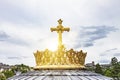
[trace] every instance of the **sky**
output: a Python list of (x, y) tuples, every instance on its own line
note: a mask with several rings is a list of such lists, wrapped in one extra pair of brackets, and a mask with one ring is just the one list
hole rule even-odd
[(120, 0), (0, 0), (0, 62), (7, 64), (13, 65), (16, 64), (20, 64), (22, 63), (31, 66), (35, 66), (35, 61), (33, 53), (37, 51), (37, 50), (42, 51), (48, 48), (49, 50), (53, 50), (53, 51), (57, 49), (57, 33), (55, 32), (51, 32), (50, 29), (51, 27), (55, 27), (58, 25), (57, 20), (62, 18), (63, 22), (63, 26), (65, 27), (69, 27), (71, 31), (67, 32), (63, 32), (63, 43), (68, 51), (70, 49), (72, 48), (77, 51), (84, 50), (82, 51), (87, 52), (86, 62), (84, 63), (90, 63), (95, 60), (95, 63), (106, 64), (110, 63), (112, 57), (116, 57), (120, 62), (120, 4)]

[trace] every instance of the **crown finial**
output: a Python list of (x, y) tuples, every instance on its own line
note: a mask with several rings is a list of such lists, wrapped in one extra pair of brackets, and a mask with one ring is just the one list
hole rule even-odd
[(63, 21), (60, 19), (58, 21), (59, 24), (62, 24)]

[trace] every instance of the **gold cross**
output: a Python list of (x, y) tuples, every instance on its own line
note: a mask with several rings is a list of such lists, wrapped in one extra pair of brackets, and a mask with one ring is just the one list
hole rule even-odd
[(64, 26), (62, 26), (62, 22), (64, 22), (60, 19), (59, 18), (58, 23), (59, 23), (57, 27), (55, 28), (51, 28), (51, 32), (56, 31), (58, 34), (58, 49), (61, 53), (62, 49), (62, 45), (63, 47), (62, 42), (62, 33), (65, 31), (69, 32), (70, 28), (64, 28)]

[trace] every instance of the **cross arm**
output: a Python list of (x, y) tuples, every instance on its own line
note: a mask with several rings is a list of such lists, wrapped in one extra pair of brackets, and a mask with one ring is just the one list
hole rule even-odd
[(57, 31), (57, 28), (50, 28), (51, 32), (56, 31)]
[(70, 30), (70, 28), (63, 28), (63, 31), (65, 31), (69, 32)]

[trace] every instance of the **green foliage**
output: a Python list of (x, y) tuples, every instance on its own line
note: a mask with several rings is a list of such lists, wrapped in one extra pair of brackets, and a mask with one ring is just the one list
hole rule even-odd
[(20, 73), (25, 73), (30, 70), (30, 67), (23, 64), (19, 65), (16, 65), (16, 66), (15, 70), (18, 71), (22, 72)]
[(116, 57), (113, 57), (111, 60), (111, 66), (107, 69), (104, 71), (104, 75), (109, 77), (113, 77), (113, 79), (118, 80), (119, 80), (120, 76), (120, 61), (119, 63)]
[(119, 60), (115, 57), (114, 57), (112, 58), (111, 59), (111, 65), (107, 67), (102, 66), (104, 67), (102, 67), (98, 64), (95, 65), (95, 69), (94, 70), (94, 66), (89, 68), (88, 66), (87, 70), (94, 71), (97, 73), (110, 77), (114, 78), (112, 79), (115, 80), (120, 80), (120, 62), (117, 61)]
[(86, 70), (90, 71), (94, 71), (94, 67), (87, 67)]
[(116, 65), (115, 63), (113, 67), (112, 65), (112, 69), (113, 77), (118, 77), (120, 73), (120, 64), (118, 63), (116, 63)]
[(110, 69), (106, 69), (108, 70), (105, 70), (104, 75), (110, 77), (113, 75)]
[(12, 77), (14, 74), (14, 72), (10, 70), (5, 70), (7, 71), (3, 71), (3, 72), (6, 77), (7, 78)]
[(2, 73), (0, 71), (0, 80), (6, 80), (6, 76)]
[(97, 73), (103, 74), (103, 72), (101, 66), (98, 64), (100, 63), (96, 64), (95, 71)]
[(111, 60), (111, 62), (112, 66), (116, 65), (118, 62), (117, 58), (115, 57), (114, 56)]
[(118, 77), (120, 77), (120, 71), (118, 74)]
[[(5, 70), (0, 74), (0, 80), (6, 80), (6, 78), (8, 78), (14, 76), (16, 74), (16, 72), (21, 72), (21, 73), (25, 73), (30, 70), (30, 67), (23, 64), (20, 65), (16, 65), (12, 67), (10, 70)], [(3, 74), (2, 76), (1, 74)], [(3, 76), (4, 75), (4, 76)]]
[(19, 65), (16, 65), (14, 68), (14, 69), (16, 72), (19, 71), (22, 73), (25, 73), (30, 70), (30, 67), (23, 64)]

